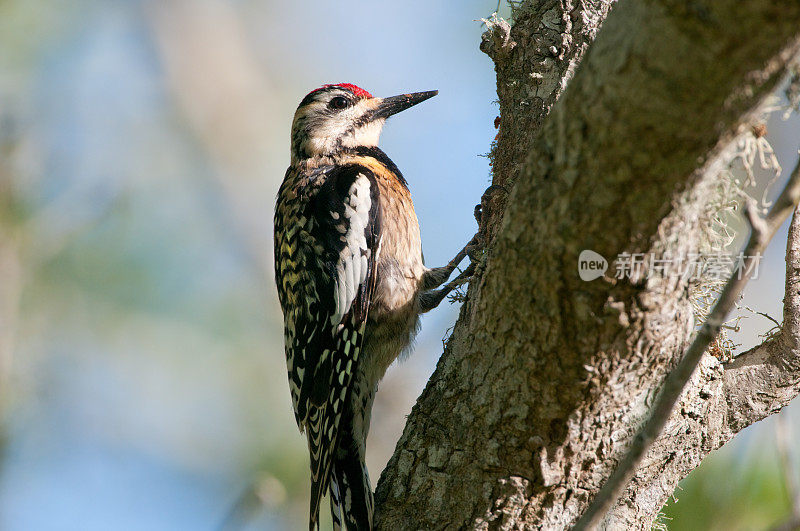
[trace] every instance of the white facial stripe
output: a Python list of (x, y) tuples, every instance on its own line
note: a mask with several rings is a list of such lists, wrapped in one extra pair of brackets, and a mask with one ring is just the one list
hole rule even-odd
[(360, 127), (353, 130), (351, 134), (345, 135), (342, 139), (342, 144), (347, 147), (368, 146), (377, 146), (382, 128), (386, 119), (379, 119), (367, 123)]
[[(366, 123), (357, 128), (353, 126), (379, 103), (374, 99), (366, 99), (360, 100), (352, 107), (332, 112), (327, 105), (332, 98), (341, 96), (352, 97), (348, 92), (338, 90), (324, 95), (324, 99), (317, 101), (305, 106), (302, 110), (303, 126), (305, 130), (305, 140), (301, 147), (308, 156), (322, 155), (330, 153), (340, 146), (350, 147), (365, 146), (376, 146), (384, 123), (386, 119), (380, 119)], [(296, 115), (295, 122), (300, 117)]]

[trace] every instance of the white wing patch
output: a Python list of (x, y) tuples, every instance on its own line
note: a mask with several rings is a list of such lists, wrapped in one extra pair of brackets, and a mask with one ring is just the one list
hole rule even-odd
[(345, 244), (340, 254), (337, 265), (336, 288), (334, 293), (336, 310), (331, 319), (332, 324), (336, 325), (340, 323), (344, 315), (349, 311), (356, 296), (359, 286), (366, 280), (370, 250), (367, 246), (365, 230), (369, 222), (369, 214), (372, 206), (371, 201), (370, 181), (365, 175), (359, 174), (351, 186), (344, 204), (344, 214), (337, 228), (341, 234), (340, 238)]

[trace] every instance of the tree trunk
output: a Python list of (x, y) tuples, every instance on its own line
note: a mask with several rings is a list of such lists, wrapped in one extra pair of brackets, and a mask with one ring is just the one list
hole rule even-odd
[[(733, 152), (734, 140), (749, 133), (753, 114), (775, 86), (800, 48), (800, 4), (794, 0), (622, 1), (611, 11), (612, 1), (530, 0), (514, 8), (514, 26), (491, 20), (481, 48), (495, 60), (501, 111), (500, 129), (493, 155), (495, 184), (511, 192), (486, 194), (481, 230), (488, 248), (451, 338), (433, 376), (408, 419), (405, 431), (378, 485), (376, 497), (378, 529), (564, 529), (574, 523), (613, 470), (645, 417), (664, 377), (692, 339), (695, 317), (689, 295), (691, 284), (672, 269), (616, 280), (611, 272), (589, 283), (578, 278), (579, 252), (591, 249), (610, 260), (624, 252), (682, 258), (701, 251), (709, 239), (720, 177)], [(707, 354), (666, 429), (642, 463), (631, 485), (605, 521), (610, 528), (648, 529), (679, 480), (742, 428), (780, 409), (800, 391), (800, 356), (796, 289), (787, 293), (785, 325), (778, 337), (726, 364)], [(800, 252), (795, 241), (787, 253), (787, 281), (799, 278)]]

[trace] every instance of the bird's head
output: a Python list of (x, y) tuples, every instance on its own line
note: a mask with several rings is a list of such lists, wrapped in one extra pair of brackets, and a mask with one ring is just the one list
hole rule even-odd
[(292, 164), (311, 157), (332, 155), (343, 149), (365, 146), (376, 146), (383, 125), (388, 117), (436, 95), (439, 91), (431, 91), (406, 94), (384, 98), (374, 97), (368, 92), (355, 85), (347, 83), (325, 85), (309, 93), (300, 103), (294, 116), (291, 137)]

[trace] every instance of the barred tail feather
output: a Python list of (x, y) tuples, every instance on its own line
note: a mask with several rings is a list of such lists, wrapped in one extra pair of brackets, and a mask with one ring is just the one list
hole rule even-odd
[(320, 502), (325, 493), (320, 493), (321, 483), (312, 480), (311, 491), (311, 496), (309, 518), (309, 531), (319, 531), (319, 524)]
[(339, 419), (334, 419), (326, 415), (326, 406), (321, 407), (311, 406), (309, 410), (308, 422), (306, 424), (306, 432), (311, 463), (311, 490), (309, 524), (310, 531), (317, 531), (319, 527), (319, 516), (322, 500), (329, 488), (331, 477), (331, 471), (334, 443), (324, 437), (326, 431), (329, 436), (335, 431), (330, 427), (331, 422), (337, 423)]
[(332, 521), (334, 531), (340, 531), (342, 524), (342, 505), (339, 486), (336, 476), (333, 475), (329, 486), (330, 502)]
[(369, 478), (364, 461), (351, 438), (346, 444), (342, 445), (337, 453), (333, 466), (333, 476), (338, 485), (340, 502), (345, 526), (348, 531), (368, 531), (373, 529), (373, 496)]
[[(340, 495), (340, 490), (336, 475), (331, 475), (328, 485), (328, 493), (330, 497), (330, 503), (333, 531), (341, 531), (342, 527), (342, 499)], [(312, 491), (309, 527), (310, 531), (319, 531), (319, 517), (321, 501), (325, 493), (320, 491), (321, 483), (317, 482), (312, 482)]]

